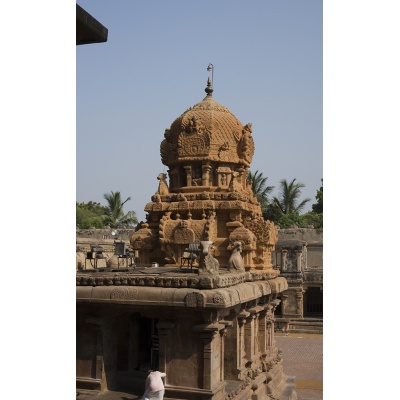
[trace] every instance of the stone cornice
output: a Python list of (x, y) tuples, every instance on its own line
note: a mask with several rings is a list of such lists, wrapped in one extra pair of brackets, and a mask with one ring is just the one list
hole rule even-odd
[[(161, 274), (161, 272), (152, 274), (151, 273), (107, 272), (81, 272), (76, 274), (76, 286), (139, 286), (169, 288), (184, 288), (207, 289), (226, 288), (247, 282), (276, 280), (279, 274), (279, 271), (272, 269), (260, 273), (252, 273), (248, 272), (236, 273), (228, 273), (216, 275), (206, 275), (206, 276), (194, 274)], [(287, 285), (286, 279), (282, 278)]]
[(173, 288), (129, 286), (80, 286), (76, 287), (77, 302), (125, 304), (147, 306), (166, 306), (196, 308), (227, 308), (258, 299), (263, 296), (280, 292), (287, 289), (287, 283), (284, 278), (281, 277), (267, 281), (247, 282), (231, 287), (219, 289), (201, 290), (189, 288)]

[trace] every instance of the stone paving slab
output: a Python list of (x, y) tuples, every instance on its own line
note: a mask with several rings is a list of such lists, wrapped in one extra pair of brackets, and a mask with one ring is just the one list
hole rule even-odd
[(283, 369), (285, 374), (295, 376), (296, 390), (299, 400), (321, 400), (323, 397), (323, 335), (315, 334), (305, 334), (298, 333), (294, 334), (275, 334), (276, 346), (282, 349)]

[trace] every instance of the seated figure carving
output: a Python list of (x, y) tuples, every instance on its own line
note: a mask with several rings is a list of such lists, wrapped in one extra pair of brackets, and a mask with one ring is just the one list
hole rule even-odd
[(232, 253), (229, 259), (228, 264), (228, 268), (229, 272), (243, 271), (245, 270), (244, 266), (244, 262), (242, 256), (241, 257), (242, 247), (242, 243), (239, 241), (237, 241), (233, 243)]
[(199, 266), (198, 270), (199, 274), (219, 274), (219, 263), (217, 259), (212, 256), (211, 251), (214, 247), (211, 241), (201, 241), (200, 244), (201, 251), (200, 254)]

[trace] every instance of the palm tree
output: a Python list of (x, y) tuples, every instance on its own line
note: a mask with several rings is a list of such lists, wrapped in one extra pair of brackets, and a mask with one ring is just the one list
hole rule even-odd
[(124, 201), (121, 200), (121, 195), (119, 191), (115, 192), (111, 191), (111, 193), (104, 194), (104, 198), (105, 198), (108, 204), (106, 205), (107, 210), (105, 218), (105, 223), (107, 223), (113, 228), (122, 227), (120, 226), (130, 227), (138, 222), (136, 215), (134, 211), (130, 211), (126, 214), (124, 214), (123, 209), (124, 204), (132, 198), (130, 196)]
[(266, 208), (270, 202), (269, 195), (274, 188), (274, 186), (267, 186), (266, 182), (269, 177), (263, 177), (263, 174), (257, 170), (254, 174), (249, 170), (246, 180), (251, 183), (252, 192), (259, 202), (263, 211)]
[(306, 198), (297, 205), (301, 192), (301, 188), (305, 187), (305, 185), (301, 183), (295, 183), (296, 179), (294, 179), (289, 183), (284, 179), (280, 181), (280, 198), (274, 197), (273, 200), (274, 205), (278, 208), (281, 213), (286, 215), (294, 213), (298, 215), (307, 202), (311, 200), (310, 198)]

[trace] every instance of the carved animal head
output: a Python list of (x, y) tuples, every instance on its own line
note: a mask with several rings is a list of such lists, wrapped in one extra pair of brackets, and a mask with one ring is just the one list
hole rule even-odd
[(205, 256), (209, 254), (210, 252), (214, 247), (212, 244), (214, 242), (210, 241), (201, 241), (201, 249), (203, 256)]
[(164, 173), (160, 173), (157, 178), (158, 180), (162, 181), (166, 181), (166, 174)]

